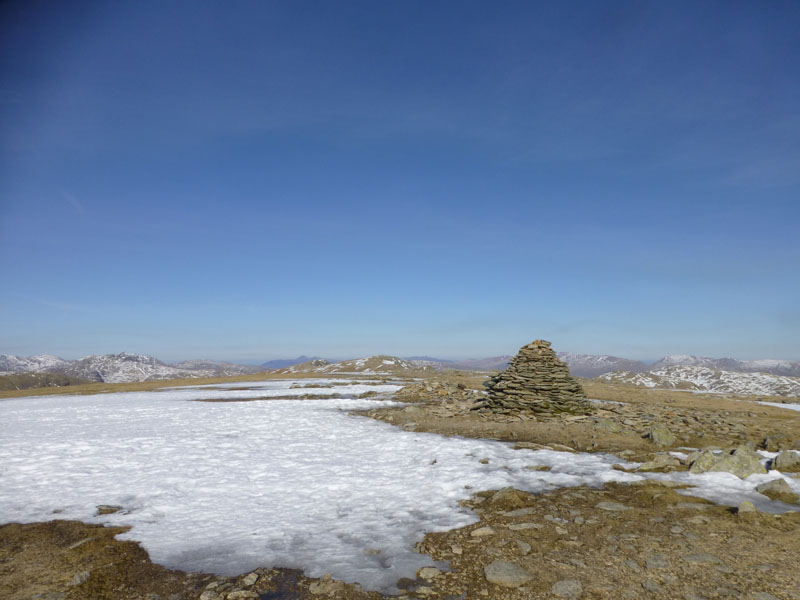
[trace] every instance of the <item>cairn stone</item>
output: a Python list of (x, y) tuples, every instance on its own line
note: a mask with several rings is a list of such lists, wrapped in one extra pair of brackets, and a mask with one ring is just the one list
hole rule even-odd
[(580, 384), (570, 374), (567, 365), (559, 359), (548, 341), (537, 340), (519, 349), (519, 353), (513, 358), (509, 367), (485, 383), (488, 390), (488, 396), (482, 407), (494, 412), (507, 413), (526, 411), (544, 415), (553, 415), (562, 413), (575, 414), (589, 414), (593, 412), (593, 408)]

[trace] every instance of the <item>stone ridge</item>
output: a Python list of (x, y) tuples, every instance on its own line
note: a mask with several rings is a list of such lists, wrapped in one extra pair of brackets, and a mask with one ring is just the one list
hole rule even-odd
[(519, 353), (513, 358), (509, 367), (483, 384), (488, 388), (488, 397), (483, 407), (496, 412), (528, 411), (543, 415), (552, 415), (561, 413), (578, 414), (588, 414), (593, 412), (593, 406), (587, 399), (582, 386), (570, 374), (568, 366), (560, 360), (548, 341), (537, 340), (519, 349)]

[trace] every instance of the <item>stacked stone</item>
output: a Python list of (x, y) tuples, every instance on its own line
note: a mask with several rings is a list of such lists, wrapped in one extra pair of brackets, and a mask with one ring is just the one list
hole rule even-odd
[(542, 415), (566, 413), (571, 414), (588, 414), (594, 411), (580, 384), (570, 374), (567, 365), (559, 359), (548, 341), (537, 340), (519, 349), (519, 353), (513, 358), (509, 367), (483, 384), (488, 388), (488, 397), (483, 407), (495, 412), (510, 413), (520, 411), (528, 411)]

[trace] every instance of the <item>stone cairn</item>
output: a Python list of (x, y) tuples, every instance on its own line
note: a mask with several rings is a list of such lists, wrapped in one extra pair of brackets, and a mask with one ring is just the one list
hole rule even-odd
[(527, 411), (542, 415), (553, 415), (561, 413), (576, 414), (589, 414), (593, 412), (593, 408), (580, 384), (570, 374), (567, 365), (559, 359), (548, 341), (537, 340), (520, 349), (508, 368), (484, 383), (488, 390), (488, 395), (481, 407), (492, 412), (507, 413)]

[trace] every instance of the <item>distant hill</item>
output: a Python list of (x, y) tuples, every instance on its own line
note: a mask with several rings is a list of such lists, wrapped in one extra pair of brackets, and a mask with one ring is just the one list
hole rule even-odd
[(90, 383), (89, 380), (82, 379), (68, 375), (55, 373), (20, 372), (12, 374), (0, 375), (0, 391), (20, 390), (47, 387), (62, 387)]
[(275, 369), (280, 369), (316, 360), (326, 360), (319, 357), (310, 357), (303, 355), (293, 359), (275, 359), (263, 363), (259, 366), (272, 370)]
[(331, 363), (323, 359), (317, 359), (304, 363), (290, 366), (276, 371), (283, 374), (300, 373), (339, 374), (382, 375), (397, 375), (404, 374), (410, 371), (427, 370), (432, 367), (422, 366), (398, 357), (385, 355), (374, 356)]
[(567, 352), (558, 352), (558, 357), (568, 365), (571, 374), (575, 376), (591, 378), (612, 371), (624, 370), (636, 373), (648, 370), (648, 365), (644, 362), (606, 355), (575, 354)]

